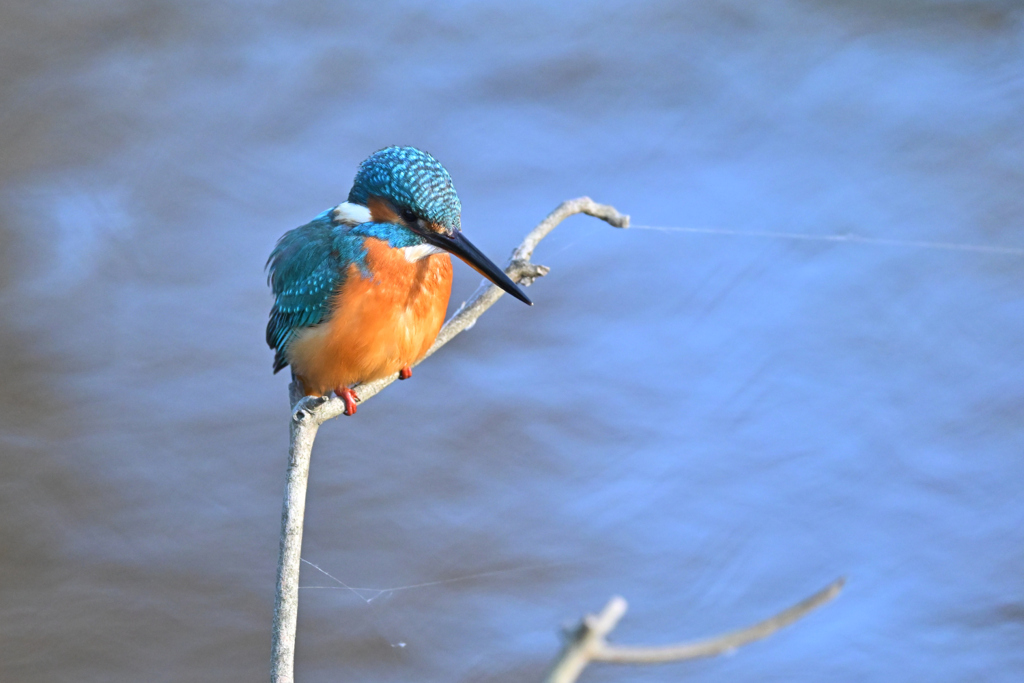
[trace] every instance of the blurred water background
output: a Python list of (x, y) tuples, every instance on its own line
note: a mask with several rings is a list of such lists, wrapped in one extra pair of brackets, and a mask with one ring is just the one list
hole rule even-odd
[[(287, 439), (286, 376), (272, 376), (263, 330), (270, 301), (262, 266), (278, 235), (344, 199), (359, 160), (389, 143), (429, 149), (450, 169), (463, 200), (465, 233), (498, 262), (558, 202), (584, 193), (632, 215), (634, 223), (1024, 247), (1024, 12), (1020, 2), (852, 1), (517, 3), (21, 2), (0, 5), (0, 452), (0, 681), (249, 681), (266, 679)], [(506, 299), (403, 383), (321, 430), (313, 460), (304, 557), (361, 594), (304, 565), (297, 668), (299, 681), (536, 681), (558, 648), (557, 628), (621, 593), (632, 603), (615, 640), (648, 645), (713, 634), (763, 618), (845, 574), (851, 580), (841, 599), (797, 625), (729, 658), (641, 669), (594, 666), (586, 681), (1020, 681), (1024, 675), (1024, 259), (1020, 255), (640, 230), (617, 231), (592, 218), (573, 217), (540, 246), (535, 259), (554, 270), (530, 289), (534, 309)], [(480, 277), (458, 264), (453, 308), (475, 288)]]

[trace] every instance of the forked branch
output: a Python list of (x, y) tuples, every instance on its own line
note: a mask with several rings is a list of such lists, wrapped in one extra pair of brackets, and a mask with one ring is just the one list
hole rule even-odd
[(751, 642), (762, 639), (805, 616), (810, 612), (835, 598), (842, 589), (846, 579), (840, 578), (824, 589), (774, 616), (749, 627), (704, 640), (657, 647), (631, 647), (610, 645), (605, 639), (628, 610), (626, 600), (617, 596), (612, 598), (598, 615), (588, 615), (568, 637), (562, 651), (545, 679), (546, 683), (574, 683), (587, 665), (592, 661), (622, 664), (650, 664), (674, 662), (714, 656), (732, 651)]
[[(290, 399), (293, 410), (290, 431), (290, 442), (286, 489), (284, 499), (272, 643), (271, 679), (273, 683), (292, 683), (298, 602), (298, 590), (305, 502), (311, 451), (319, 425), (344, 413), (345, 403), (337, 398), (321, 398), (301, 397), (294, 383), (290, 388)], [(531, 231), (513, 253), (505, 272), (515, 282), (526, 285), (549, 272), (549, 268), (529, 262), (534, 250), (541, 240), (567, 217), (581, 213), (597, 217), (616, 227), (628, 227), (629, 217), (620, 213), (610, 206), (598, 204), (586, 197), (565, 201)], [(485, 281), (445, 324), (424, 359), (469, 327), (504, 294), (499, 288)], [(397, 379), (397, 375), (353, 387), (360, 403), (367, 401)]]

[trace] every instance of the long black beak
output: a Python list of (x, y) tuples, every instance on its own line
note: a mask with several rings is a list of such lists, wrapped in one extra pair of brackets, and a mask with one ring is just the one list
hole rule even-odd
[(440, 233), (430, 232), (424, 236), (428, 243), (443, 249), (460, 258), (475, 270), (506, 292), (521, 301), (532, 306), (533, 302), (523, 292), (508, 276), (465, 237), (461, 231), (456, 231), (450, 236)]

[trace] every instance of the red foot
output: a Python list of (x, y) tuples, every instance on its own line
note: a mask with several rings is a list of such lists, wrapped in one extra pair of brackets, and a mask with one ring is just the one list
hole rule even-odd
[(412, 371), (411, 367), (407, 366), (401, 369), (398, 376), (399, 380), (404, 380), (409, 379), (412, 375)]
[(358, 399), (357, 395), (351, 388), (345, 387), (339, 387), (335, 389), (336, 395), (345, 403), (345, 409), (344, 414), (347, 416), (355, 415), (357, 411), (357, 407), (356, 403)]

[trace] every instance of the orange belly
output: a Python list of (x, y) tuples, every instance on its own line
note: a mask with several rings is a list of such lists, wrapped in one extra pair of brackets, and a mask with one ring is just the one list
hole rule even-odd
[(450, 257), (446, 254), (434, 254), (410, 263), (401, 249), (395, 249), (380, 240), (368, 238), (365, 243), (368, 270), (374, 276), (365, 279), (356, 265), (351, 265), (345, 281), (335, 294), (330, 318), (318, 325), (297, 332), (286, 352), (296, 376), (302, 381), (306, 395), (322, 396), (336, 389), (387, 377), (420, 360), (429, 349), (443, 324), (451, 289), (452, 271)]

